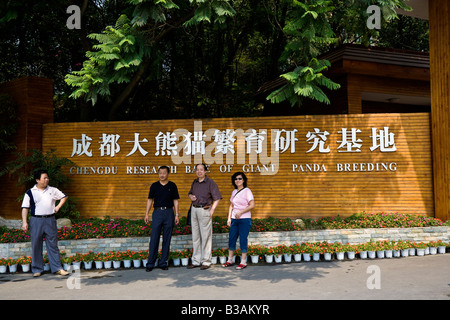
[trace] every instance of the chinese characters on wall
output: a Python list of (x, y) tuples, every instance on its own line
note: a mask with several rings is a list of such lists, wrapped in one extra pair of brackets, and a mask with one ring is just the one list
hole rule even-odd
[[(233, 160), (219, 163), (219, 171), (223, 173), (235, 170), (241, 170), (245, 172), (258, 172), (264, 174), (277, 174), (279, 167), (279, 154), (287, 153), (294, 154), (300, 149), (305, 154), (353, 153), (357, 154), (363, 151), (388, 153), (397, 151), (395, 143), (395, 133), (391, 131), (389, 127), (378, 128), (372, 127), (369, 135), (358, 128), (341, 128), (332, 132), (315, 127), (304, 134), (300, 134), (298, 129), (272, 129), (270, 138), (266, 129), (249, 129), (245, 131), (240, 129), (228, 129), (222, 130), (214, 129), (189, 131), (184, 129), (164, 132), (160, 131), (152, 137), (143, 135), (139, 132), (134, 132), (131, 137), (123, 137), (116, 133), (102, 133), (97, 140), (85, 133), (73, 139), (72, 152), (71, 157), (104, 157), (114, 158), (119, 154), (127, 158), (132, 156), (145, 157), (149, 154), (163, 161), (167, 164), (167, 158), (162, 157), (170, 156), (172, 160), (171, 169), (173, 173), (182, 172), (191, 173), (195, 167), (191, 163), (191, 156), (198, 157), (207, 164), (215, 163), (213, 156), (230, 155), (234, 156), (239, 150), (249, 156), (260, 156), (259, 161), (246, 163)], [(373, 163), (369, 162), (361, 163), (333, 163), (334, 171), (339, 172), (372, 171), (397, 171), (397, 163)], [(326, 172), (330, 170), (329, 164), (321, 163), (291, 163), (291, 172)], [(117, 166), (95, 167), (70, 168), (70, 174), (117, 174)], [(147, 165), (145, 166), (126, 166), (126, 174), (156, 174), (158, 166)], [(175, 157), (188, 156), (188, 162), (183, 169), (177, 168)], [(269, 148), (271, 152), (271, 157), (266, 156)], [(329, 146), (334, 142), (337, 147)], [(154, 138), (154, 144), (149, 143)], [(242, 148), (236, 148), (240, 144)]]

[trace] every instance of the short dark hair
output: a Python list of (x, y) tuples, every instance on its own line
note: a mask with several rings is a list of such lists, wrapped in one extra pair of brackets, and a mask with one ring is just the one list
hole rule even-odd
[(197, 166), (199, 165), (203, 165), (205, 171), (208, 171), (208, 168), (206, 164), (202, 163), (199, 163), (201, 164), (197, 164), (195, 167), (195, 170), (197, 170)]
[(243, 172), (237, 172), (233, 174), (231, 178), (232, 185), (233, 185), (235, 189), (237, 189), (237, 185), (235, 184), (235, 180), (237, 176), (242, 176), (244, 182), (243, 183), (244, 188), (248, 187), (247, 186), (247, 180), (248, 180), (246, 176)]
[(45, 169), (39, 168), (41, 169), (36, 169), (33, 174), (35, 180), (39, 180), (41, 179), (41, 175), (43, 174), (47, 174), (48, 176), (48, 171)]
[(158, 171), (162, 169), (166, 169), (169, 174), (170, 172), (170, 168), (168, 166), (162, 165), (164, 166), (160, 166), (158, 169)]

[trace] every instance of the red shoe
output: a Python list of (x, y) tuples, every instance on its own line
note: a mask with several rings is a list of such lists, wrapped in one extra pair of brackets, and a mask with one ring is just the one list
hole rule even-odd
[(247, 265), (241, 264), (239, 264), (236, 268), (237, 270), (241, 270), (247, 267)]
[(221, 266), (224, 267), (228, 267), (234, 265), (234, 263), (231, 263), (227, 261), (226, 263)]

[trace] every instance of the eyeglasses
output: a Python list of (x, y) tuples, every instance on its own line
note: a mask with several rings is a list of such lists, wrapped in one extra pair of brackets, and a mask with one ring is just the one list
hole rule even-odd
[(239, 177), (235, 178), (235, 180), (243, 180), (243, 178), (242, 177)]

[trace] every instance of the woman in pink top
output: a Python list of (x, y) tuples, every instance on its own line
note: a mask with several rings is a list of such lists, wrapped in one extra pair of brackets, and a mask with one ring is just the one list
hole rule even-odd
[(240, 240), (240, 247), (242, 255), (240, 264), (235, 269), (244, 269), (247, 264), (248, 236), (251, 226), (251, 214), (250, 210), (254, 209), (255, 204), (253, 195), (251, 191), (247, 186), (247, 178), (243, 172), (237, 172), (231, 177), (232, 183), (235, 188), (232, 193), (230, 200), (230, 204), (227, 224), (230, 228), (229, 237), (229, 253), (228, 260), (222, 267), (228, 267), (233, 265), (233, 256), (236, 249), (236, 243), (238, 236)]

